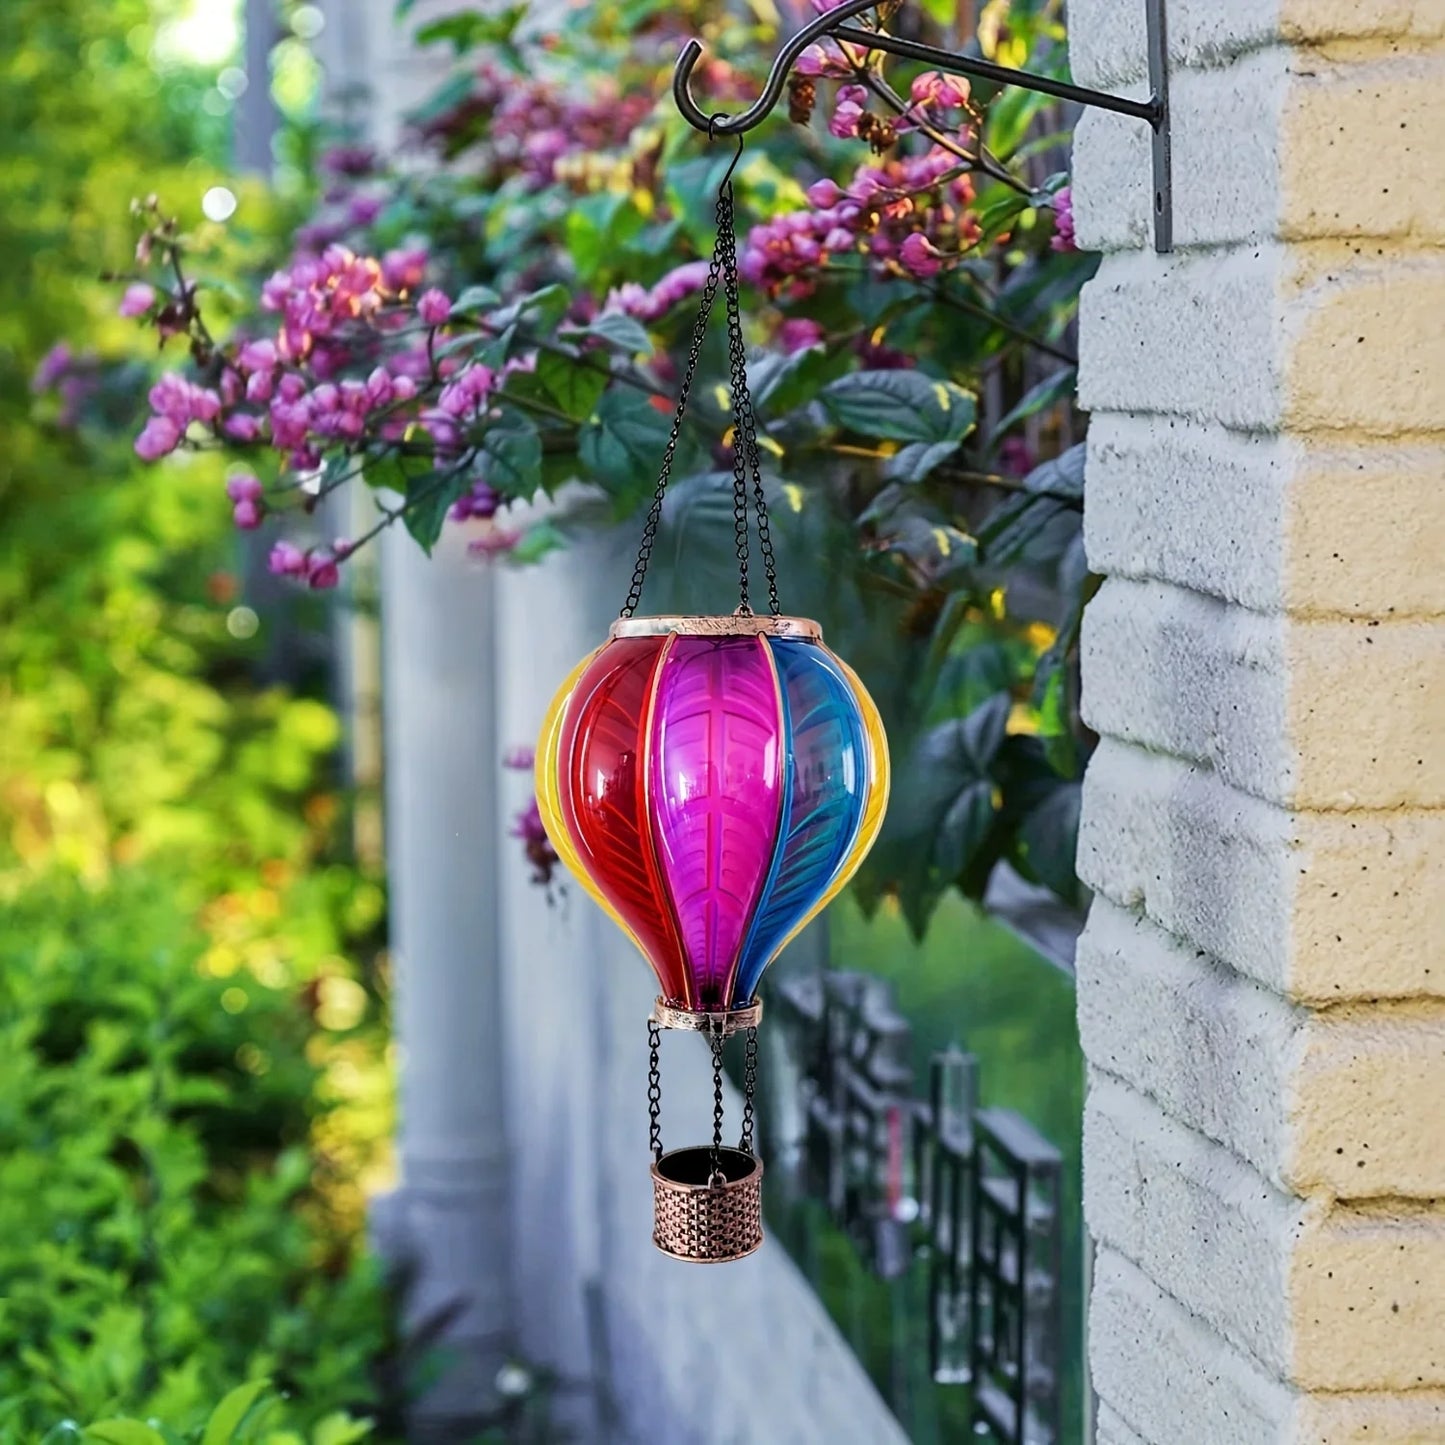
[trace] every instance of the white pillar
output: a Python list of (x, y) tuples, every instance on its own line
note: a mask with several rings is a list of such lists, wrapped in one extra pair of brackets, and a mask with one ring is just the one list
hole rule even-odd
[[(1085, 510), (1089, 564), (1107, 578), (1084, 619), (1084, 717), (1103, 737), (1086, 776), (1078, 866), (1096, 896), (1077, 963), (1081, 1032), (1091, 1071), (1084, 1146), (1086, 1218), (1098, 1245), (1090, 1324), (1101, 1445), (1297, 1445), (1445, 1440), (1445, 574), (1445, 252), (1439, 138), (1445, 127), (1445, 18), (1438, 3), (1169, 0), (1176, 254), (1148, 250), (1149, 142), (1144, 127), (1093, 113), (1077, 129), (1075, 207), (1081, 241), (1107, 252), (1080, 308), (1081, 400), (1092, 412)], [(1145, 69), (1142, 0), (1071, 0), (1073, 72), (1084, 85), (1141, 86)]]
[(494, 573), (466, 555), (465, 542), (449, 529), (429, 560), (408, 535), (396, 528), (383, 541), (383, 667), (385, 699), (387, 849), (401, 1086), (400, 1189), (390, 1202), (378, 1234), (416, 1268), (416, 1287), (407, 1304), (407, 1323), (414, 1328), (453, 1304), (462, 1309), (441, 1340), (451, 1366), (416, 1411), (417, 1432), (454, 1440), (463, 1420), (488, 1403), (507, 1345), (509, 1258), (498, 919), (498, 870), (505, 823), (497, 797), (500, 747), (495, 718), (497, 675), (493, 630)]

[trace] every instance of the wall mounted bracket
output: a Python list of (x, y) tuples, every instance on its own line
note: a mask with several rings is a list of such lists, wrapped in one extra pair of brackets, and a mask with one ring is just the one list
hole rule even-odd
[(822, 39), (831, 39), (871, 51), (880, 51), (928, 64), (936, 69), (1023, 88), (1087, 106), (1108, 110), (1148, 122), (1152, 130), (1152, 207), (1155, 250), (1163, 254), (1172, 250), (1172, 196), (1165, 12), (1165, 0), (1145, 0), (1150, 90), (1149, 100), (1137, 101), (966, 56), (875, 30), (849, 25), (847, 21), (874, 7), (878, 0), (844, 0), (792, 35), (774, 60), (761, 95), (750, 107), (735, 116), (704, 111), (691, 93), (691, 76), (704, 47), (696, 38), (688, 41), (675, 66), (672, 88), (676, 104), (689, 123), (710, 135), (739, 135), (755, 127), (771, 113), (784, 92), (793, 65), (805, 49)]

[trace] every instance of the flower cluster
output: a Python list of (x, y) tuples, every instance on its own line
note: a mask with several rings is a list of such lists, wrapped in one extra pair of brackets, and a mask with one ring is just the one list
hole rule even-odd
[(669, 272), (650, 288), (629, 282), (613, 290), (609, 295), (604, 309), (609, 312), (619, 312), (649, 324), (660, 319), (685, 300), (701, 291), (706, 284), (710, 267), (707, 261), (695, 261), (682, 264)]
[(651, 98), (643, 92), (620, 94), (614, 82), (602, 82), (591, 94), (580, 98), (547, 80), (520, 81), (488, 63), (478, 68), (471, 91), (456, 105), (427, 121), (421, 128), (423, 137), (451, 154), (485, 136), (486, 145), (472, 152), (485, 170), (496, 176), (516, 176), (527, 189), (541, 190), (559, 180), (559, 167), (570, 158), (590, 156), (625, 144), (652, 108)]
[(966, 209), (973, 198), (972, 180), (952, 153), (935, 145), (925, 152), (860, 167), (846, 190), (826, 178), (809, 189), (810, 209), (787, 213), (751, 230), (739, 261), (744, 278), (776, 295), (788, 287), (793, 295), (805, 294), (810, 280), (834, 258), (859, 254), (880, 269), (899, 268), (916, 278), (929, 278), (976, 242), (980, 233), (976, 218)]

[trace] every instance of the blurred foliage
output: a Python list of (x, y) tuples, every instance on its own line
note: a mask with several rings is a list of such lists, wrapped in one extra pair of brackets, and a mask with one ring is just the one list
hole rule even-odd
[[(64, 1417), (88, 1419), (120, 1408), (181, 1423), (200, 1418), (232, 1383), (270, 1375), (291, 1394), (288, 1417), (309, 1424), (343, 1406), (369, 1404), (368, 1369), (383, 1337), (383, 1295), (371, 1267), (357, 1264), (326, 1196), (327, 1159), (311, 1155), (312, 1118), (325, 1111), (323, 1074), (328, 1052), (315, 991), (216, 969), (214, 944), (176, 913), (175, 879), (125, 868), (100, 891), (58, 876), (33, 884), (0, 911), (0, 1370), (0, 1439), (32, 1441)], [(359, 1000), (340, 1035), (353, 1035), (365, 1016)]]
[[(328, 775), (339, 724), (323, 703), (251, 685), (257, 641), (239, 641), (235, 544), (211, 506), (221, 468), (207, 459), (157, 478), (140, 470), (127, 448), (52, 426), (53, 412), (34, 413), (29, 377), (60, 332), (104, 351), (121, 333), (99, 268), (129, 244), (128, 200), (161, 185), (195, 213), (204, 188), (221, 183), (226, 123), (210, 71), (180, 61), (152, 63), (156, 32), (178, 8), (162, 0), (9, 0), (0, 14), (0, 430), (0, 883), (0, 1441), (81, 1438), (79, 1422), (127, 1413), (163, 1415), (181, 1432), (199, 1430), (230, 1388), (268, 1374), (291, 1398), (271, 1408), (268, 1440), (354, 1439), (338, 1411), (371, 1403), (371, 1359), (386, 1338), (387, 1295), (358, 1250), (363, 1188), (385, 1177), (393, 1104), (385, 1046), (380, 887), (345, 858), (346, 807)], [(248, 224), (229, 228), (228, 254), (242, 258), (276, 219), (259, 191), (239, 187)], [(145, 383), (143, 369), (96, 381), (103, 403), (117, 409)], [(147, 1428), (100, 1425), (86, 1438), (143, 1441)]]
[[(866, 907), (893, 897), (919, 937), (950, 888), (978, 900), (1001, 862), (1075, 906), (1083, 902), (1073, 866), (1082, 764), (1091, 740), (1077, 713), (1077, 630), (1090, 583), (1081, 546), (1083, 423), (1073, 410), (1072, 317), (1096, 259), (1073, 251), (1062, 158), (1062, 108), (1045, 96), (977, 83), (965, 100), (923, 115), (906, 99), (918, 68), (881, 62), (808, 85), (750, 136), (735, 173), (745, 317), (765, 491), (770, 495), (787, 609), (817, 616), (879, 701), (896, 759), (897, 801), (856, 885)], [(144, 326), (186, 333), (195, 379), (168, 383), (210, 408), (151, 418), (140, 444), (147, 455), (223, 452), (261, 473), (235, 519), (250, 528), (269, 512), (310, 513), (316, 489), (385, 485), (396, 498), (361, 541), (397, 519), (429, 550), (446, 524), (488, 519), (474, 546), (530, 562), (587, 530), (635, 521), (654, 488), (713, 238), (713, 201), (732, 148), (709, 148), (673, 107), (664, 80), (682, 34), (697, 31), (709, 45), (698, 83), (731, 110), (755, 88), (789, 18), (762, 7), (627, 2), (574, 5), (562, 30), (546, 7), (461, 7), (420, 27), (420, 40), (456, 56), (456, 70), (414, 114), (406, 152), (390, 161), (357, 146), (333, 154), (321, 207), (293, 237), (294, 252), (237, 329), (204, 289), (193, 306), (183, 278), (208, 236), (167, 211), (145, 213)], [(712, 326), (679, 438), (648, 607), (716, 612), (733, 597), (732, 415), (724, 328)], [(1062, 76), (1067, 65), (1059, 0), (993, 0), (980, 11), (979, 48), (993, 58)], [(338, 556), (282, 544), (271, 566), (320, 588), (336, 585)], [(870, 146), (838, 129), (842, 78), (871, 86)], [(559, 498), (544, 519), (512, 533), (506, 508), (543, 492)], [(951, 40), (934, 13), (896, 12), (888, 20), (926, 39)], [(446, 322), (427, 321), (417, 295), (434, 280), (450, 297)], [(242, 356), (242, 339), (276, 337), (272, 361)], [(414, 280), (386, 281), (392, 260), (419, 256)], [(405, 398), (392, 394), (388, 365), (412, 382)], [(463, 396), (468, 379), (488, 391), (485, 408)]]

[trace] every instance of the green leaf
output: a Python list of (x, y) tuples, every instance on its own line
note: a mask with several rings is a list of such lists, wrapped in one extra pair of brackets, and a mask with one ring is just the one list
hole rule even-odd
[(476, 284), (464, 288), (454, 301), (452, 307), (452, 313), (476, 313), (489, 311), (499, 306), (502, 300), (501, 295), (488, 285)]
[(921, 482), (934, 470), (958, 450), (958, 443), (951, 441), (933, 443), (915, 442), (907, 444), (897, 453), (888, 459), (883, 468), (884, 476), (892, 480), (910, 483)]
[(973, 429), (976, 413), (975, 397), (951, 382), (936, 380), (917, 370), (858, 371), (830, 383), (820, 395), (824, 405), (836, 423), (865, 436), (909, 442), (958, 442)]
[(1013, 851), (1015, 865), (1024, 877), (1047, 887), (1066, 901), (1074, 902), (1079, 892), (1075, 868), (1082, 788), (1078, 782), (1058, 782), (1025, 816), (1017, 828)]
[(128, 1419), (114, 1419), (90, 1425), (85, 1432), (85, 1438), (100, 1442), (104, 1445), (166, 1445), (165, 1439), (156, 1429), (140, 1421)]
[(831, 354), (819, 347), (812, 347), (789, 354), (774, 353), (766, 354), (750, 367), (750, 391), (757, 410), (770, 416), (781, 417), (812, 401), (824, 385), (835, 379), (848, 363), (847, 353), (840, 352)]
[(584, 361), (581, 357), (567, 357), (554, 352), (540, 352), (537, 358), (536, 375), (548, 394), (567, 415), (580, 421), (590, 416), (607, 385), (607, 375), (598, 365)]
[(527, 5), (516, 5), (491, 14), (470, 10), (439, 18), (418, 28), (415, 38), (420, 45), (443, 42), (450, 43), (458, 56), (480, 45), (499, 45), (509, 43), (520, 21), (526, 14)]
[(550, 520), (544, 519), (528, 527), (519, 542), (508, 555), (511, 561), (526, 564), (535, 562), (554, 551), (564, 549), (566, 545), (566, 538)]
[(650, 356), (655, 349), (652, 339), (643, 325), (634, 318), (620, 313), (608, 313), (599, 316), (586, 327), (567, 334), (593, 336), (602, 340), (618, 352), (627, 356)]
[(491, 425), (481, 439), (480, 448), (486, 462), (484, 470), (485, 480), (497, 491), (514, 498), (529, 498), (539, 487), (541, 478), (542, 444), (537, 428), (528, 420), (519, 416), (508, 416), (505, 420)]
[(1016, 217), (1030, 205), (1029, 197), (1009, 187), (1000, 185), (991, 189), (995, 193), (979, 204), (975, 213), (981, 232), (980, 245), (985, 245), (994, 240), (1009, 228)]
[(990, 437), (989, 446), (994, 448), (1010, 427), (1048, 407), (1064, 397), (1072, 394), (1075, 385), (1077, 373), (1075, 368), (1067, 367), (1053, 374), (1033, 386), (998, 423)]
[(343, 1413), (329, 1415), (317, 1423), (312, 1434), (311, 1445), (352, 1445), (356, 1442), (369, 1438), (372, 1434), (372, 1423), (365, 1420), (357, 1420)]
[(426, 99), (422, 104), (410, 113), (408, 118), (418, 124), (425, 124), (453, 111), (471, 97), (475, 86), (475, 76), (464, 70), (452, 76)]
[(469, 488), (472, 479), (470, 470), (465, 467), (449, 470), (434, 469), (411, 478), (407, 485), (407, 505), (402, 517), (407, 530), (429, 555), (439, 537), (449, 509)]
[(565, 315), (570, 304), (570, 293), (562, 285), (554, 283), (529, 294), (500, 309), (488, 321), (496, 330), (504, 330), (516, 325), (524, 326), (535, 335), (550, 336)]
[(1054, 458), (1033, 469), (1024, 479), (1024, 484), (1031, 492), (1046, 493), (1057, 498), (1083, 500), (1086, 462), (1086, 443), (1079, 443)]
[(566, 245), (580, 280), (590, 285), (602, 273), (616, 266), (619, 257), (646, 224), (646, 219), (626, 193), (604, 191), (585, 196), (570, 203), (564, 222)]
[(223, 1397), (209, 1418), (202, 1436), (201, 1445), (231, 1445), (244, 1418), (270, 1385), (269, 1379), (261, 1378), (236, 1387)]
[(1000, 693), (967, 715), (936, 726), (923, 736), (910, 763), (908, 783), (904, 790), (905, 815), (912, 820), (914, 830), (931, 836), (930, 864), (944, 880), (953, 881), (965, 872), (983, 846), (994, 823), (996, 781), (991, 772), (1005, 735), (1012, 701), (1007, 693)]
[(654, 485), (670, 431), (670, 419), (651, 405), (644, 395), (618, 386), (605, 393), (595, 413), (583, 428), (579, 440), (579, 454), (584, 465), (603, 488), (618, 501), (619, 512), (628, 513)]

